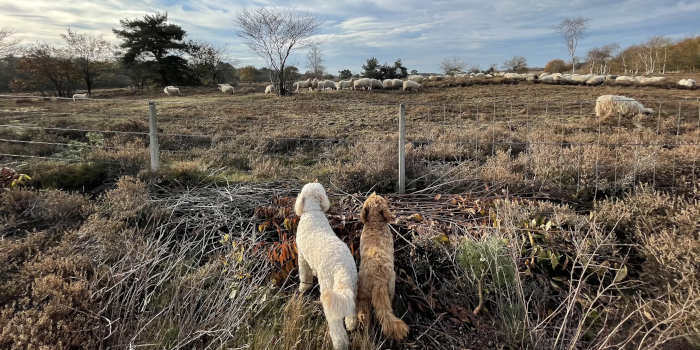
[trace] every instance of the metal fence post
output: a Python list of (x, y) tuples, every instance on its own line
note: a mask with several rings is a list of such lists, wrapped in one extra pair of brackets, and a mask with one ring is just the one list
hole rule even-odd
[(149, 101), (149, 132), (150, 140), (149, 144), (150, 156), (151, 171), (158, 171), (160, 167), (159, 151), (159, 147), (157, 134), (156, 113), (156, 107), (154, 101)]
[(399, 132), (398, 155), (399, 168), (398, 181), (398, 191), (401, 195), (405, 193), (405, 128), (405, 105), (400, 103), (399, 126)]

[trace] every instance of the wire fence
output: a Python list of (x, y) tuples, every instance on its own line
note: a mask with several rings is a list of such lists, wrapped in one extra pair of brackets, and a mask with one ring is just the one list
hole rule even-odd
[[(467, 98), (434, 103), (405, 102), (405, 135), (399, 135), (400, 103), (355, 99), (340, 102), (336, 99), (268, 99), (246, 103), (222, 102), (218, 100), (157, 101), (149, 113), (148, 101), (140, 99), (73, 99), (36, 96), (0, 95), (0, 160), (3, 166), (21, 167), (35, 161), (90, 162), (98, 161), (124, 168), (123, 153), (137, 153), (151, 170), (159, 170), (162, 155), (164, 167), (173, 162), (205, 158), (219, 161), (222, 169), (238, 160), (251, 157), (287, 158), (302, 154), (307, 163), (336, 162), (350, 167), (364, 164), (370, 167), (393, 162), (397, 182), (406, 184), (408, 191), (423, 191), (427, 188), (446, 189), (446, 184), (475, 179), (495, 185), (578, 192), (593, 188), (594, 195), (643, 183), (672, 191), (697, 192), (700, 136), (700, 100), (696, 98), (668, 99), (640, 99), (641, 103), (652, 109), (644, 114), (618, 112), (607, 116), (595, 116), (595, 99), (550, 100), (545, 97), (524, 99), (496, 96)], [(300, 164), (279, 162), (275, 165), (298, 169)], [(407, 179), (398, 175), (400, 161), (405, 166)], [(246, 165), (242, 171), (255, 171)], [(371, 151), (372, 145), (383, 152)]]

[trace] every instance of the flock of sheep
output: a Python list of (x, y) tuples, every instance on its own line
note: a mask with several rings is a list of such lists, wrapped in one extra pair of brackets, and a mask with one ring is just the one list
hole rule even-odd
[[(673, 83), (666, 77), (655, 77), (615, 75), (577, 74), (572, 74), (552, 73), (544, 72), (539, 74), (533, 73), (514, 73), (496, 72), (492, 74), (479, 73), (461, 74), (457, 74), (453, 76), (433, 75), (423, 78), (432, 81), (438, 81), (454, 79), (481, 79), (500, 78), (512, 81), (527, 81), (548, 84), (591, 85), (600, 85), (604, 83), (613, 82), (620, 85), (657, 86), (668, 86)], [(681, 88), (688, 88), (692, 89), (696, 87), (696, 81), (692, 79), (682, 79), (674, 84)]]
[(389, 89), (401, 89), (404, 91), (418, 91), (423, 86), (416, 79), (423, 76), (413, 75), (404, 80), (398, 79), (386, 79), (382, 81), (377, 79), (369, 78), (362, 78), (346, 80), (341, 80), (337, 82), (330, 80), (307, 79), (302, 81), (297, 81), (292, 85), (297, 93), (302, 89), (317, 90), (341, 90), (345, 89), (358, 90)]
[[(300, 92), (303, 88), (310, 91), (335, 90), (367, 90), (382, 89), (386, 90), (399, 89), (406, 91), (417, 91), (423, 88), (422, 83), (443, 81), (472, 79), (487, 80), (491, 78), (501, 78), (510, 81), (527, 81), (548, 84), (591, 85), (599, 85), (610, 82), (620, 85), (628, 85), (651, 86), (667, 85), (671, 82), (665, 77), (624, 76), (610, 75), (550, 73), (544, 72), (539, 74), (533, 73), (516, 73), (496, 72), (492, 74), (482, 73), (464, 73), (453, 75), (409, 75), (406, 80), (396, 79), (389, 79), (381, 80), (369, 78), (363, 78), (335, 81), (330, 80), (308, 79), (295, 82), (293, 86), (295, 92)], [(674, 84), (681, 88), (696, 89), (696, 81), (692, 79), (682, 79)], [(225, 94), (233, 94), (235, 90), (231, 84), (218, 84), (218, 90)], [(173, 86), (166, 86), (163, 91), (167, 95), (181, 95), (180, 88)], [(265, 94), (273, 93), (276, 89), (275, 85), (270, 84), (265, 87)], [(82, 94), (75, 94), (73, 98), (87, 98)]]

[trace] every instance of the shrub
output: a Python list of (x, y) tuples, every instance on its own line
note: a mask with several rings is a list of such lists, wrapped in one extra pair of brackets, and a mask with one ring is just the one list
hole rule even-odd
[(546, 64), (544, 68), (544, 71), (550, 73), (560, 73), (571, 70), (571, 67), (564, 62), (563, 60), (559, 59), (553, 59)]

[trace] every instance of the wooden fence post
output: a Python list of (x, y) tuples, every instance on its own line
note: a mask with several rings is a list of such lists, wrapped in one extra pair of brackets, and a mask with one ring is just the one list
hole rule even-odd
[(149, 145), (150, 155), (150, 159), (151, 171), (155, 172), (159, 170), (160, 166), (159, 151), (158, 137), (157, 133), (156, 112), (156, 106), (154, 101), (149, 101), (149, 131), (150, 141)]
[(399, 167), (398, 182), (398, 191), (401, 195), (405, 193), (405, 184), (406, 186), (405, 177), (405, 137), (406, 139), (405, 130), (405, 105), (400, 103), (399, 126), (398, 156)]

